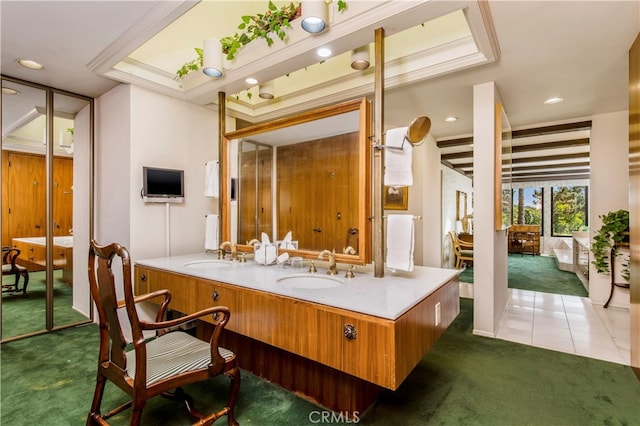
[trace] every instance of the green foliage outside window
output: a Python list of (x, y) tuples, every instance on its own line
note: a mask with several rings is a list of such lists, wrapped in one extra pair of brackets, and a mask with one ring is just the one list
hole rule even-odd
[(562, 187), (552, 187), (552, 236), (571, 236), (571, 232), (587, 230), (588, 225), (587, 186), (562, 186)]
[(542, 188), (518, 188), (513, 190), (513, 224), (542, 225), (542, 209), (543, 205), (542, 196)]

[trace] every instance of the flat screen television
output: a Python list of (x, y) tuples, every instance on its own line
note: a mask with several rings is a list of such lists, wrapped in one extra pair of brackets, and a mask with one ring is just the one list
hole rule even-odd
[(158, 168), (145, 166), (143, 169), (143, 190), (142, 194), (144, 202), (179, 203), (184, 201), (184, 170), (179, 170)]

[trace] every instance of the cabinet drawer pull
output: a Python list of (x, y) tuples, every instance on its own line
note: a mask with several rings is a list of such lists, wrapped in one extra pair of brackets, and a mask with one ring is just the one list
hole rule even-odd
[(214, 301), (218, 301), (220, 297), (218, 290), (214, 290), (211, 296)]
[(147, 277), (145, 273), (142, 273), (140, 276), (140, 280), (142, 281), (146, 281)]
[(356, 326), (351, 324), (345, 324), (344, 327), (344, 335), (347, 339), (351, 340), (356, 339), (357, 335), (357, 333)]
[(216, 321), (218, 321), (219, 317), (219, 312), (215, 312), (213, 315), (213, 319)]

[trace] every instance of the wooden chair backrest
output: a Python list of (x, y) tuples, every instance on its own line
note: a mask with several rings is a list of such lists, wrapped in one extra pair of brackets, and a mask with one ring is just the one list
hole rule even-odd
[(13, 272), (17, 269), (16, 266), (16, 260), (19, 256), (21, 252), (19, 249), (15, 248), (9, 248), (5, 250), (3, 247), (4, 256), (3, 254), (3, 260), (2, 265), (9, 264), (11, 265), (11, 272), (9, 273), (15, 273)]
[[(133, 306), (133, 291), (131, 283), (131, 270), (129, 253), (126, 248), (116, 243), (105, 246), (98, 246), (96, 242), (92, 241), (90, 246), (89, 257), (89, 280), (90, 288), (98, 313), (100, 332), (100, 363), (109, 361), (123, 370), (126, 370), (126, 360), (125, 347), (127, 343), (124, 336), (121, 322), (117, 312), (119, 307), (116, 289), (116, 282), (112, 268), (112, 263), (115, 256), (120, 257), (122, 264), (123, 284), (126, 302), (129, 298), (132, 303), (127, 305)], [(127, 308), (134, 341), (138, 340), (142, 335), (139, 325), (137, 313), (135, 307), (131, 309)]]

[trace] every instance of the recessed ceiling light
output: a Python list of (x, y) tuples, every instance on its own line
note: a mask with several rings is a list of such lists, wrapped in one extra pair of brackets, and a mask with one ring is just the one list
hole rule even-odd
[(444, 121), (450, 123), (454, 122), (458, 120), (458, 117), (452, 116), (445, 118)]
[(326, 58), (330, 56), (331, 56), (332, 53), (330, 49), (326, 48), (319, 48), (317, 51), (318, 56), (323, 57), (321, 58)]
[(43, 65), (35, 61), (27, 59), (18, 59), (17, 62), (21, 65), (27, 68), (36, 70), (40, 70), (45, 69)]
[(249, 84), (254, 85), (258, 83), (257, 79), (249, 77), (245, 80), (247, 84)]
[(564, 101), (564, 99), (560, 97), (554, 97), (546, 99), (543, 103), (546, 104), (554, 104), (559, 103)]
[(20, 93), (16, 90), (11, 88), (6, 87), (2, 87), (2, 92), (3, 94), (12, 95), (16, 95)]

